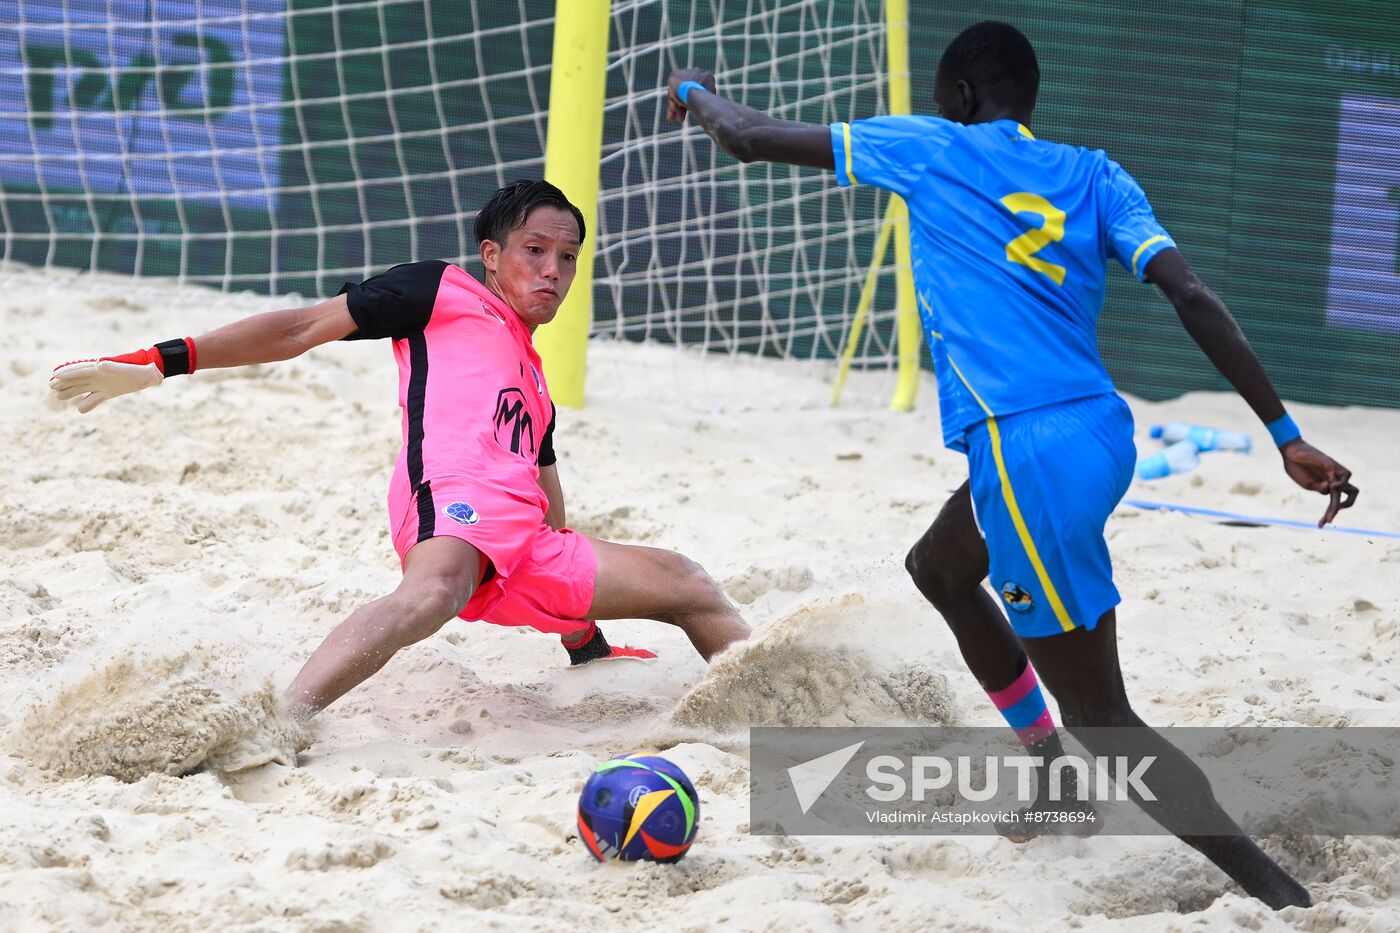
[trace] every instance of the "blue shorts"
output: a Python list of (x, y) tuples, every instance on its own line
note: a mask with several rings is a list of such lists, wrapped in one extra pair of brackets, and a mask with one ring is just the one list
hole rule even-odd
[(1136, 462), (1132, 415), (1126, 403), (1116, 394), (1106, 394), (999, 417), (977, 424), (966, 432), (971, 492), (976, 518), (990, 554), (990, 580), (1005, 605), (1012, 627), (1020, 637), (1044, 637), (1082, 628), (1093, 629), (1101, 616), (1120, 602), (1104, 534), (1105, 522), (1128, 488)]

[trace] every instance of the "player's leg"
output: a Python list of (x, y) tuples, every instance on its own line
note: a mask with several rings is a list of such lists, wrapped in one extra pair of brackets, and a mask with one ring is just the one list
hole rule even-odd
[[(1131, 411), (1117, 395), (1105, 394), (985, 421), (965, 433), (970, 476), (968, 509), (952, 513), (962, 532), (949, 546), (973, 547), (966, 524), (974, 520), (985, 539), (992, 589), (1000, 598), (1018, 645), (1073, 630), (1078, 625), (1090, 624), (1119, 601), (1104, 533), (1105, 522), (1130, 483), (1135, 457)], [(1020, 737), (1049, 764), (1060, 752), (1034, 743), (1041, 730), (1027, 720), (1047, 705), (1035, 679), (1039, 666), (1032, 656), (1024, 674), (1005, 689), (988, 692)], [(1019, 842), (1042, 832), (1091, 833), (1100, 827), (1098, 821), (1052, 821), (1018, 818), (999, 825), (1004, 834)], [(1063, 795), (1060, 802), (1047, 802), (1048, 767), (1042, 767), (1036, 811), (1044, 808), (1089, 810), (1088, 804), (1078, 805), (1077, 792)], [(1053, 730), (1047, 711), (1043, 726)]]
[[(1308, 906), (1311, 902), (1306, 890), (1243, 834), (1215, 800), (1208, 778), (1195, 763), (1141, 721), (1127, 699), (1117, 653), (1115, 611), (1107, 611), (1092, 630), (1080, 628), (1065, 634), (1025, 640), (1025, 645), (1044, 682), (1057, 701), (1066, 728), (1079, 739), (1093, 756), (1128, 757), (1130, 769), (1143, 757), (1152, 756), (1156, 801), (1134, 800), (1151, 817), (1207, 857), (1250, 894), (1276, 909), (1288, 906)], [(1232, 827), (1236, 835), (1183, 836), (1177, 827), (1199, 825), (1204, 815), (1216, 826)], [(1106, 732), (1078, 731), (1088, 727), (1134, 727)]]
[(355, 611), (335, 628), (308, 659), (284, 695), (294, 709), (312, 713), (319, 711), (378, 671), (399, 649), (429, 637), (464, 608), (480, 579), (483, 565), (480, 552), (465, 540), (447, 536), (427, 539), (413, 547), (405, 556), (403, 578), (394, 592)]
[[(1130, 482), (1135, 458), (1131, 414), (1122, 400), (1108, 394), (1002, 419), (999, 428), (970, 437), (970, 458), (984, 468), (981, 477), (974, 466), (973, 496), (989, 545), (992, 580), (1007, 601), (1012, 624), (1072, 733), (1090, 726), (1129, 728), (1107, 733), (1078, 732), (1077, 736), (1094, 756), (1127, 757), (1132, 768), (1144, 756), (1153, 756), (1154, 791), (1162, 785), (1157, 801), (1140, 801), (1146, 813), (1176, 833), (1194, 824), (1186, 818), (1212, 817), (1215, 825), (1235, 828), (1216, 802), (1206, 777), (1189, 759), (1141, 722), (1127, 701), (1117, 653), (1115, 608), (1119, 600), (1104, 532), (1105, 523)], [(1246, 891), (1275, 907), (1308, 903), (1306, 892), (1247, 838), (1236, 836), (1182, 837), (1235, 879)]]
[[(948, 500), (931, 526), (906, 556), (906, 568), (918, 589), (944, 618), (956, 640), (964, 662), (1032, 756), (1049, 763), (1064, 752), (1025, 650), (995, 599), (981, 586), (989, 571), (989, 553), (975, 520), (969, 482), (965, 482)], [(1026, 820), (997, 827), (1012, 841), (1025, 842), (1036, 832), (1092, 832), (1094, 823), (1046, 822), (1035, 823)], [(1047, 766), (1038, 770), (1038, 807), (1081, 809), (1072, 792), (1064, 794), (1065, 806), (1049, 802)]]
[(983, 689), (989, 692), (1004, 690), (1024, 672), (1027, 656), (1001, 609), (981, 584), (988, 574), (988, 551), (974, 519), (969, 482), (965, 482), (947, 501), (930, 527), (909, 551), (904, 564), (916, 587), (944, 618), (956, 640), (964, 661)]
[(709, 660), (736, 642), (746, 640), (751, 631), (720, 589), (699, 564), (674, 551), (592, 540), (597, 562), (593, 596), (587, 615), (591, 619), (639, 618), (665, 622), (680, 627), (703, 658)]

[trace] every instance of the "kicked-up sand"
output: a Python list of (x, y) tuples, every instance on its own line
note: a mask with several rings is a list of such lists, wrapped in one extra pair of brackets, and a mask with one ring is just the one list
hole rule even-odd
[[(1020, 847), (992, 837), (759, 837), (748, 833), (747, 725), (997, 724), (1001, 721), (962, 664), (950, 635), (904, 576), (903, 555), (965, 475), (964, 458), (941, 448), (931, 379), (911, 415), (887, 411), (888, 375), (856, 374), (839, 409), (828, 406), (831, 365), (695, 355), (663, 347), (594, 343), (587, 410), (560, 410), (556, 443), (571, 525), (592, 536), (678, 549), (702, 562), (756, 628), (755, 641), (706, 667), (678, 631), (650, 622), (605, 623), (609, 639), (657, 649), (658, 662), (611, 662), (573, 670), (553, 637), (459, 621), (405, 652), (304, 730), (277, 699), (306, 656), (342, 617), (397, 583), (383, 500), (399, 437), (395, 369), (387, 342), (336, 344), (285, 364), (195, 374), (81, 415), (48, 399), (46, 376), (53, 364), (198, 332), (279, 303), (143, 281), (6, 267), (0, 309), (7, 338), (0, 350), (3, 566), (0, 575), (0, 929), (15, 930), (867, 929), (872, 930), (1400, 930), (1400, 841), (1378, 837), (1277, 839), (1263, 844), (1311, 890), (1316, 907), (1275, 913), (1244, 896), (1197, 854), (1170, 837), (1042, 839)], [(1155, 725), (1400, 725), (1400, 539), (1290, 529), (1229, 527), (1186, 515), (1121, 508), (1107, 528), (1121, 590), (1120, 649), (1130, 697)], [(665, 754), (688, 771), (701, 795), (700, 837), (678, 865), (595, 864), (575, 836), (576, 793), (598, 760), (638, 750)], [(1253, 455), (1211, 454), (1194, 473), (1134, 487), (1129, 495), (1278, 518), (1316, 520), (1324, 502), (1289, 482), (1245, 405), (1234, 396), (1201, 394), (1158, 405), (1132, 400), (1144, 451), (1148, 423), (1175, 419), (1249, 430), (1261, 446)], [(1363, 496), (1340, 524), (1400, 532), (1400, 411), (1290, 406), (1309, 439), (1353, 468)]]

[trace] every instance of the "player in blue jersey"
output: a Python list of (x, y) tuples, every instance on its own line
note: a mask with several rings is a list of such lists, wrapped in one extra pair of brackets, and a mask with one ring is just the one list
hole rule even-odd
[[(1142, 723), (1128, 702), (1117, 656), (1114, 607), (1119, 603), (1103, 532), (1106, 519), (1128, 488), (1134, 466), (1133, 421), (1098, 355), (1096, 329), (1109, 257), (1162, 290), (1190, 335), (1272, 432), (1288, 475), (1301, 486), (1330, 497), (1320, 526), (1356, 500), (1349, 470), (1303, 440), (1230, 312), (1194, 273), (1131, 176), (1103, 153), (1040, 140), (1029, 130), (1040, 78), (1035, 53), (1023, 34), (1007, 24), (987, 22), (968, 28), (949, 45), (938, 67), (934, 92), (942, 117), (890, 116), (825, 126), (780, 121), (718, 95), (710, 72), (686, 68), (670, 76), (670, 119), (692, 114), (722, 149), (744, 162), (763, 160), (833, 170), (840, 185), (874, 184), (906, 198), (910, 209), (915, 285), (936, 369), (945, 446), (967, 454), (970, 479), (951, 498), (906, 560), (917, 587), (946, 619), (972, 672), (1032, 751), (1053, 756), (1061, 748), (1035, 674), (1056, 698), (1067, 727), (1122, 726), (1137, 728), (1077, 733), (1094, 756), (1155, 757), (1154, 770), (1169, 791), (1139, 805), (1213, 861), (1248, 892), (1276, 908), (1310, 904), (1309, 894), (1221, 812), (1206, 777), (1189, 759)], [(1176, 828), (1203, 814), (1234, 835), (1192, 836)], [(989, 576), (1008, 614), (980, 584)], [(1012, 837), (1029, 838), (1035, 825), (1028, 822)]]

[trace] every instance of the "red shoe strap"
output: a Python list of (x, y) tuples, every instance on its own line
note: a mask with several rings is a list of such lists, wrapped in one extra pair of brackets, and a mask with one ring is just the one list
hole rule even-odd
[(609, 657), (614, 658), (627, 658), (652, 659), (657, 657), (656, 652), (642, 648), (635, 648), (628, 646), (611, 646)]
[(587, 628), (578, 633), (570, 633), (578, 635), (577, 640), (560, 638), (566, 648), (573, 649), (578, 649), (582, 648), (592, 641), (597, 634), (598, 630), (596, 621), (590, 620)]

